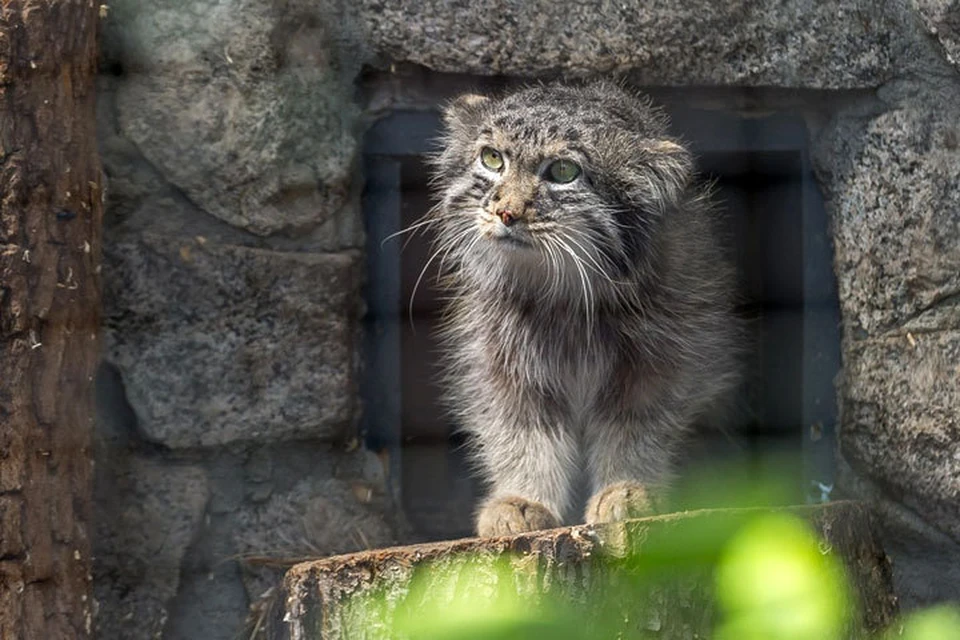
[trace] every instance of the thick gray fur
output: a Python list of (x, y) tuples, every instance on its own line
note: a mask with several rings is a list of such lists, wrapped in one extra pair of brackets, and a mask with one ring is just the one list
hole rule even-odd
[[(436, 253), (451, 300), (444, 333), (450, 406), (475, 447), (475, 457), (491, 489), (477, 516), (480, 535), (504, 534), (580, 520), (582, 486), (594, 497), (586, 509), (588, 522), (625, 517), (651, 508), (646, 490), (668, 485), (676, 452), (691, 424), (731, 390), (737, 379), (738, 324), (733, 314), (733, 281), (704, 188), (695, 181), (690, 153), (667, 134), (665, 117), (648, 100), (609, 82), (575, 85), (555, 84), (532, 87), (499, 97), (461, 96), (445, 110), (446, 137), (435, 162), (435, 183), (442, 201), (425, 222), (437, 229)], [(580, 164), (583, 173), (570, 184), (555, 184), (544, 178), (547, 165), (560, 157)], [(495, 148), (506, 159), (500, 172), (485, 168), (479, 157), (483, 147)], [(510, 209), (509, 226), (502, 222), (504, 208)]]

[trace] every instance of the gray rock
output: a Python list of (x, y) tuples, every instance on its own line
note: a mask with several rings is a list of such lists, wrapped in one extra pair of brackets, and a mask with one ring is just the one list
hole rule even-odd
[(107, 179), (104, 243), (109, 245), (122, 240), (121, 234), (134, 230), (174, 236), (200, 235), (220, 243), (298, 251), (336, 251), (363, 246), (364, 236), (358, 193), (351, 194), (345, 202), (337, 201), (333, 209), (312, 212), (320, 223), (312, 229), (302, 229), (290, 236), (276, 235), (267, 238), (259, 237), (207, 214), (188, 199), (178, 187), (170, 183), (160, 170), (145, 158), (139, 147), (121, 133), (117, 117), (116, 96), (119, 87), (123, 87), (127, 77), (101, 74), (98, 85), (97, 115), (98, 137), (102, 163)]
[(346, 203), (351, 193), (357, 143), (354, 129), (358, 111), (353, 103), (351, 81), (360, 59), (349, 57), (343, 32), (328, 27), (338, 23), (332, 2), (307, 11), (296, 2), (275, 4), (244, 0), (230, 2), (165, 0), (146, 4), (125, 0), (111, 4), (105, 35), (105, 57), (123, 64), (124, 79), (117, 88), (116, 111), (121, 134), (137, 145), (142, 155), (191, 201), (219, 219), (259, 235), (316, 226)]
[(960, 544), (923, 520), (917, 512), (903, 506), (864, 475), (855, 473), (842, 459), (837, 470), (847, 492), (871, 504), (884, 525), (880, 531), (884, 549), (892, 561), (894, 589), (898, 596), (902, 611), (943, 602), (960, 600)]
[[(287, 491), (275, 490), (266, 500), (245, 507), (233, 516), (236, 546), (244, 568), (244, 582), (251, 601), (260, 597), (270, 588), (279, 584), (283, 572), (291, 561), (329, 556), (359, 550), (379, 548), (396, 544), (400, 533), (388, 515), (391, 510), (389, 499), (381, 482), (366, 475), (340, 474), (336, 477), (322, 477), (318, 475), (302, 479)], [(374, 467), (380, 467), (374, 455), (368, 451), (361, 449), (345, 456), (350, 467), (370, 458)]]
[(948, 60), (956, 66), (960, 66), (960, 3), (956, 0), (912, 0), (913, 5), (920, 15), (924, 23), (931, 33), (936, 36)]
[[(840, 391), (841, 409), (840, 452), (858, 476), (878, 487), (885, 505), (904, 505), (928, 525), (960, 543), (960, 357), (960, 194), (955, 186), (960, 183), (960, 93), (948, 86), (938, 91), (903, 82), (881, 92), (882, 112), (844, 115), (826, 130), (816, 150), (816, 163), (832, 218), (836, 270), (844, 325), (844, 372)], [(888, 519), (888, 536), (904, 526), (899, 520)], [(903, 569), (915, 576), (918, 565), (907, 559)], [(887, 508), (882, 513), (886, 519), (897, 509)], [(921, 601), (922, 594), (904, 594)]]
[(167, 621), (169, 602), (177, 593), (182, 562), (188, 547), (200, 526), (209, 491), (205, 472), (199, 467), (158, 462), (136, 455), (127, 458), (109, 461), (101, 460), (97, 467), (95, 511), (96, 529), (94, 543), (94, 589), (98, 605), (95, 623), (97, 637), (137, 640), (160, 637)]
[(924, 519), (960, 543), (960, 443), (960, 331), (959, 324), (958, 329), (896, 336), (853, 342), (846, 351), (844, 381), (841, 392), (842, 412), (841, 448), (845, 458), (857, 472), (874, 480), (892, 498), (918, 513)]
[(400, 0), (361, 0), (358, 11), (366, 25), (366, 38), (375, 52), (384, 60), (413, 62), (441, 71), (495, 75), (537, 76), (542, 74), (634, 71), (641, 85), (737, 85), (826, 88), (876, 87), (894, 75), (898, 30), (884, 3), (866, 0), (848, 0), (826, 3), (809, 0), (745, 2), (734, 0), (711, 2), (679, 2), (631, 3), (603, 0), (563, 3), (546, 0), (499, 3), (495, 11), (483, 3), (440, 0), (413, 3)]
[(905, 103), (893, 103), (888, 111), (868, 118), (841, 118), (824, 135), (815, 155), (833, 222), (835, 265), (845, 327), (849, 337), (879, 336), (960, 292), (960, 191), (955, 186), (960, 183), (960, 92), (955, 87), (940, 94), (925, 91)]
[(892, 560), (894, 590), (899, 596), (902, 610), (910, 610), (942, 603), (960, 601), (960, 547), (955, 539), (951, 539), (925, 522), (914, 513), (895, 503), (885, 502), (881, 513), (885, 526), (882, 535), (885, 550)]
[(118, 134), (115, 116), (115, 91), (120, 82), (115, 76), (100, 74), (97, 87), (97, 120), (99, 151), (106, 176), (106, 208), (105, 226), (108, 228), (127, 219), (144, 205), (145, 201), (156, 198), (161, 195), (169, 197), (169, 186), (154, 168), (145, 160), (132, 142)]
[(356, 380), (361, 262), (358, 253), (316, 254), (284, 253), (218, 244), (202, 239), (143, 234), (117, 239), (105, 248), (104, 276), (108, 356), (121, 373), (142, 434), (150, 440), (173, 448), (215, 445), (238, 441), (275, 441), (300, 438), (341, 439), (352, 431), (357, 411)]

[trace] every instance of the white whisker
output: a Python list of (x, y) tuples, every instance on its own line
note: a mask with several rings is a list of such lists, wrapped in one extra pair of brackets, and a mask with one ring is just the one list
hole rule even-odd
[[(411, 327), (415, 328), (413, 322), (413, 307), (416, 294), (422, 280), (431, 263), (443, 252), (445, 256), (441, 258), (440, 268), (437, 273), (442, 273), (443, 262), (452, 249), (466, 238), (473, 227), (469, 227), (459, 233), (452, 239), (447, 240), (446, 245), (442, 244), (444, 238), (438, 237), (435, 242), (435, 250), (423, 266), (412, 290), (408, 306), (408, 314)], [(471, 249), (476, 240), (463, 251), (464, 255)]]
[[(591, 262), (595, 271), (612, 285), (616, 286), (628, 284), (627, 282), (615, 281), (610, 277), (592, 254), (572, 236), (560, 230), (560, 235), (565, 239), (577, 246), (583, 253), (585, 258)], [(571, 233), (575, 233), (575, 229), (568, 229)]]
[(579, 275), (583, 291), (586, 325), (587, 341), (589, 345), (592, 329), (594, 310), (594, 301), (592, 285), (582, 262), (576, 254), (576, 252), (560, 238), (553, 238), (557, 242), (557, 246), (569, 254)]
[(430, 224), (435, 224), (441, 221), (439, 218), (429, 218), (431, 219), (421, 220), (416, 222), (405, 228), (391, 234), (383, 238), (380, 244), (381, 248), (389, 241), (405, 234), (410, 233)]

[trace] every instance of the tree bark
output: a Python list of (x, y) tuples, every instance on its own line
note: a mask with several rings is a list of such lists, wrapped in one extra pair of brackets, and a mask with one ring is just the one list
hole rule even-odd
[(93, 418), (93, 376), (97, 361), (100, 299), (99, 266), (102, 213), (101, 173), (96, 148), (94, 89), (100, 4), (86, 0), (0, 0), (0, 637), (4, 640), (79, 638), (90, 634), (92, 626), (91, 560), (89, 532), (92, 472), (90, 449)]

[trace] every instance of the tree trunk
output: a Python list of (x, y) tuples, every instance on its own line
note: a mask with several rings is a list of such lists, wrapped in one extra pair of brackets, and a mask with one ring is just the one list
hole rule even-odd
[(92, 471), (90, 449), (93, 415), (93, 376), (98, 357), (100, 290), (98, 271), (102, 214), (101, 176), (95, 137), (94, 91), (99, 3), (82, 0), (0, 0), (0, 636), (3, 640), (76, 638), (91, 634), (92, 620), (91, 566), (89, 533)]
[[(504, 593), (531, 607), (544, 592), (564, 593), (568, 602), (593, 604), (576, 612), (582, 628), (596, 630), (599, 622), (615, 620), (618, 627), (609, 637), (655, 637), (659, 639), (710, 637), (716, 616), (713, 610), (714, 568), (710, 537), (764, 511), (747, 509), (722, 509), (679, 513), (605, 525), (570, 527), (499, 538), (475, 538), (377, 550), (305, 562), (290, 568), (281, 587), (253, 608), (246, 637), (270, 640), (349, 639), (385, 640), (396, 637), (393, 624), (406, 613), (426, 619), (447, 607), (464, 591), (473, 593), (472, 606), (481, 611), (494, 609)], [(891, 624), (897, 608), (892, 590), (889, 562), (873, 530), (871, 516), (863, 506), (848, 501), (817, 506), (791, 508), (791, 512), (807, 520), (844, 563), (856, 602), (848, 605), (853, 619), (846, 637), (861, 637), (865, 630), (875, 631)], [(645, 574), (642, 582), (626, 583), (618, 560), (627, 554), (661, 567), (662, 574)], [(435, 606), (422, 606), (432, 600)]]

